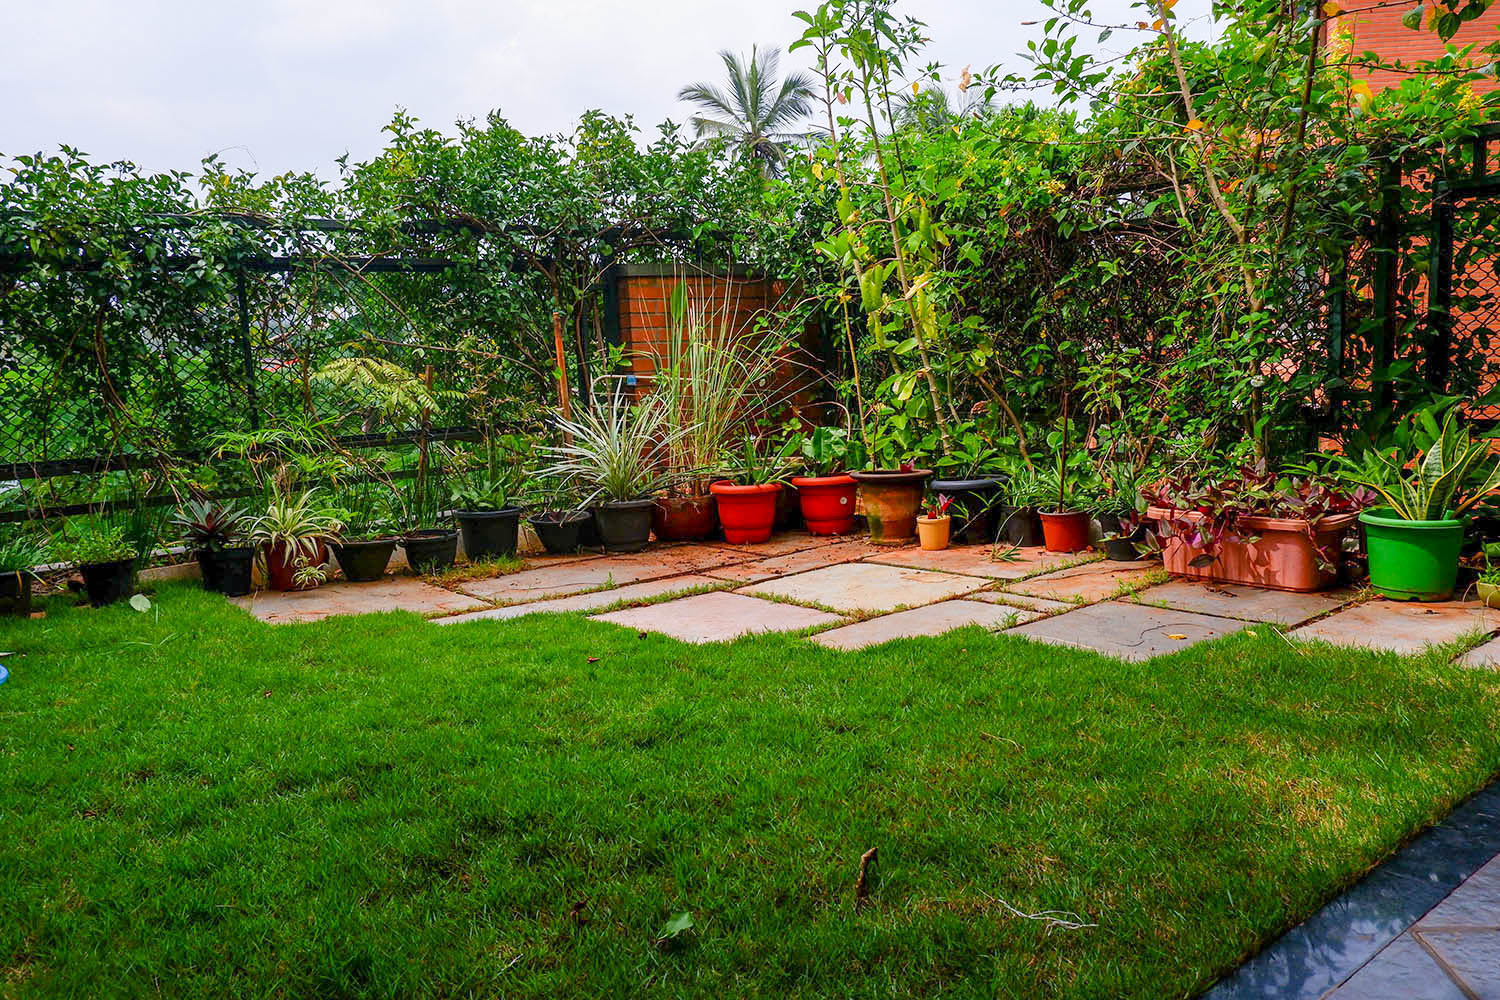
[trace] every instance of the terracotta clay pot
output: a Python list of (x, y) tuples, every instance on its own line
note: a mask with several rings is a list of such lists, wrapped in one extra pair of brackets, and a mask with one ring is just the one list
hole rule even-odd
[(719, 516), (726, 541), (736, 544), (756, 544), (768, 541), (774, 528), (778, 497), (781, 492), (781, 484), (736, 485), (726, 480), (713, 483), (710, 488), (718, 503)]
[(900, 545), (909, 543), (915, 536), (917, 515), (919, 510), (925, 482), (932, 474), (931, 470), (862, 470), (849, 473), (860, 486), (860, 493), (872, 543), (883, 545)]
[[(272, 589), (280, 591), (299, 591), (313, 589), (319, 585), (315, 582), (298, 585), (294, 578), (298, 568), (295, 562), (295, 553), (283, 543), (279, 542), (270, 546), (266, 552), (266, 570)], [(325, 543), (318, 542), (314, 553), (308, 562), (309, 566), (320, 566), (328, 561), (328, 552)]]
[(835, 476), (805, 477), (792, 477), (791, 484), (798, 490), (801, 512), (809, 532), (816, 535), (836, 535), (849, 533), (853, 531), (858, 484), (847, 473)]
[(658, 497), (653, 500), (652, 529), (658, 540), (665, 541), (699, 540), (710, 537), (718, 529), (719, 523), (715, 498), (711, 494), (700, 496), (672, 496)]
[(943, 550), (949, 548), (952, 520), (950, 516), (944, 515), (939, 517), (918, 517), (916, 523), (921, 549), (929, 551)]
[(1039, 513), (1042, 521), (1045, 548), (1049, 551), (1069, 553), (1082, 551), (1090, 547), (1090, 534), (1091, 518), (1086, 512), (1076, 511), (1044, 512)]
[[(1192, 561), (1204, 553), (1201, 548), (1189, 546), (1181, 536), (1164, 537), (1163, 563), (1166, 569), (1175, 575), (1298, 592), (1311, 592), (1331, 586), (1337, 579), (1337, 566), (1319, 568), (1316, 548), (1305, 520), (1247, 516), (1237, 519), (1241, 533), (1257, 536), (1256, 542), (1224, 542), (1219, 545), (1215, 561), (1203, 566), (1191, 566)], [(1319, 523), (1315, 534), (1318, 546), (1337, 554), (1344, 536), (1359, 516), (1351, 513), (1325, 517)], [(1202, 517), (1194, 512), (1175, 512), (1159, 508), (1149, 508), (1146, 516), (1162, 521), (1174, 517), (1191, 520)]]

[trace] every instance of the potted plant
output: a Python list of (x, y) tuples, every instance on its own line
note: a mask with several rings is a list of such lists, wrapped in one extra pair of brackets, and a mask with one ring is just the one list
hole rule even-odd
[(407, 529), (401, 537), (409, 568), (415, 573), (436, 573), (452, 568), (457, 560), (458, 534), (450, 525), (450, 514), (443, 501), (445, 495), (437, 478), (429, 468), (419, 465), (415, 475), (407, 482), (406, 515)]
[(1069, 464), (1069, 440), (1070, 423), (1067, 412), (1067, 398), (1065, 394), (1056, 466), (1048, 480), (1050, 498), (1055, 498), (1053, 509), (1040, 511), (1045, 546), (1048, 551), (1070, 553), (1082, 551), (1090, 547), (1091, 518), (1087, 510), (1074, 505), (1073, 500), (1077, 493), (1075, 479)]
[(1362, 490), (1347, 492), (1325, 476), (1279, 477), (1260, 463), (1240, 468), (1237, 475), (1219, 477), (1185, 474), (1142, 489), (1147, 517), (1157, 521), (1158, 531), (1147, 536), (1146, 543), (1161, 553), (1165, 568), (1174, 574), (1290, 591), (1311, 592), (1335, 583), (1342, 540), (1363, 507), (1372, 502), (1374, 495)]
[(555, 483), (544, 483), (538, 485), (538, 492), (542, 498), (542, 508), (527, 517), (529, 523), (546, 552), (550, 554), (565, 554), (575, 552), (583, 543), (582, 530), (585, 524), (593, 525), (593, 515), (590, 511), (577, 509), (577, 499)]
[(1125, 465), (1107, 471), (1093, 509), (1101, 532), (1100, 543), (1107, 557), (1114, 561), (1135, 561), (1140, 555), (1137, 545), (1145, 540), (1146, 528), (1140, 517), (1141, 501), (1134, 469)]
[(947, 512), (955, 499), (945, 494), (938, 494), (934, 500), (929, 502), (925, 515), (916, 519), (920, 545), (923, 550), (934, 551), (948, 549), (950, 540), (951, 517)]
[(1041, 520), (1037, 512), (1044, 495), (1045, 483), (1033, 467), (1021, 462), (1007, 475), (1001, 495), (1002, 501), (995, 509), (995, 534), (997, 538), (1003, 536), (1010, 544), (1020, 547), (1034, 547), (1042, 545), (1043, 539)]
[(480, 455), (461, 458), (454, 456), (457, 477), (449, 495), (449, 501), (454, 507), (466, 557), (471, 561), (516, 555), (521, 507), (511, 504), (511, 497), (521, 484), (521, 467), (516, 458), (493, 437), (485, 437)]
[(128, 539), (126, 529), (91, 518), (78, 529), (75, 537), (62, 546), (63, 557), (79, 567), (90, 604), (95, 607), (102, 607), (122, 600), (133, 593), (136, 565), (140, 552)]
[(667, 429), (663, 404), (650, 397), (636, 405), (615, 394), (607, 406), (595, 406), (574, 419), (558, 418), (555, 422), (564, 442), (544, 449), (555, 460), (541, 474), (557, 477), (565, 488), (577, 488), (586, 495), (585, 506), (596, 503), (594, 518), (603, 546), (608, 552), (634, 552), (645, 548), (650, 538), (654, 494), (672, 485), (673, 477), (666, 469), (667, 452), (672, 442), (684, 432), (682, 428)]
[(1500, 569), (1487, 565), (1479, 577), (1476, 585), (1480, 600), (1487, 606), (1493, 608), (1500, 608)]
[(664, 305), (668, 322), (665, 357), (656, 357), (651, 382), (651, 399), (661, 412), (663, 430), (668, 436), (661, 456), (667, 483), (654, 499), (652, 528), (660, 540), (690, 540), (711, 537), (719, 525), (716, 497), (711, 487), (716, 466), (738, 437), (779, 402), (777, 370), (783, 362), (787, 338), (778, 328), (746, 329), (736, 309), (690, 298), (686, 280), (672, 286)]
[(39, 536), (17, 533), (0, 543), (0, 615), (7, 614), (25, 616), (31, 613), (32, 583), (35, 578), (35, 568), (47, 560), (47, 543)]
[(206, 501), (189, 501), (173, 520), (185, 539), (192, 548), (201, 571), (204, 589), (231, 596), (242, 596), (251, 593), (256, 552), (254, 546), (247, 544), (248, 516), (243, 508)]
[(777, 500), (782, 488), (781, 480), (795, 442), (788, 439), (777, 452), (767, 455), (761, 453), (758, 440), (752, 436), (746, 436), (739, 457), (727, 470), (732, 478), (720, 479), (710, 486), (718, 503), (720, 519), (726, 541), (736, 544), (756, 544), (768, 541), (775, 527)]
[(1360, 464), (1346, 462), (1342, 474), (1345, 480), (1378, 495), (1386, 506), (1364, 510), (1358, 517), (1365, 530), (1371, 585), (1385, 596), (1401, 600), (1442, 601), (1451, 595), (1456, 583), (1459, 553), (1464, 539), (1464, 514), (1500, 489), (1500, 461), (1495, 460), (1486, 443), (1473, 441), (1466, 429), (1460, 429), (1456, 410), (1450, 410), (1439, 432), (1423, 452), (1415, 456), (1371, 451)]
[(915, 537), (916, 522), (925, 484), (932, 474), (931, 469), (919, 469), (909, 460), (896, 469), (877, 469), (854, 471), (849, 474), (859, 485), (860, 496), (872, 543), (880, 545), (905, 545)]
[(983, 544), (995, 542), (997, 534), (996, 514), (1003, 497), (1003, 477), (988, 472), (1000, 459), (999, 451), (985, 443), (986, 439), (969, 425), (965, 425), (957, 435), (950, 450), (935, 463), (937, 472), (928, 485), (929, 491), (951, 497), (949, 516), (954, 519), (951, 534), (952, 544)]
[(804, 475), (790, 477), (789, 481), (797, 491), (801, 514), (809, 532), (816, 535), (839, 535), (853, 532), (858, 483), (845, 470), (850, 466), (863, 463), (851, 460), (858, 447), (845, 429), (820, 426), (808, 433), (794, 436), (794, 450), (801, 454)]
[(387, 483), (375, 481), (351, 484), (341, 490), (335, 515), (341, 526), (337, 538), (330, 540), (330, 546), (346, 580), (353, 582), (372, 582), (383, 578), (398, 542), (398, 519), (391, 487)]
[(252, 519), (249, 537), (263, 552), (268, 579), (273, 589), (284, 591), (297, 591), (315, 588), (327, 579), (328, 543), (336, 538), (342, 526), (333, 510), (322, 503), (319, 491), (315, 487), (295, 494), (272, 493), (264, 515)]

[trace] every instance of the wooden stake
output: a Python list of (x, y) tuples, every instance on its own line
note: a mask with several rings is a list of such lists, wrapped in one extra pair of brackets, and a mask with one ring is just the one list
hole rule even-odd
[(558, 387), (560, 407), (564, 418), (570, 420), (572, 416), (569, 383), (563, 337), (563, 315), (561, 311), (554, 311), (553, 318), (556, 363), (558, 368)]

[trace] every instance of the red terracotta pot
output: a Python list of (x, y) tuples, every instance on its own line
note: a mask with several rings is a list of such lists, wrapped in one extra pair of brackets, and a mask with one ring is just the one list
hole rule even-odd
[[(1326, 551), (1337, 553), (1345, 534), (1358, 518), (1357, 513), (1330, 515), (1322, 519), (1311, 536), (1305, 520), (1246, 516), (1238, 518), (1238, 528), (1244, 534), (1257, 536), (1257, 541), (1221, 542), (1212, 564), (1195, 567), (1190, 563), (1204, 551), (1200, 548), (1189, 546), (1180, 535), (1164, 539), (1163, 563), (1166, 570), (1176, 575), (1297, 592), (1311, 592), (1331, 586), (1337, 579), (1336, 566), (1320, 568), (1313, 536)], [(1159, 508), (1149, 508), (1146, 515), (1159, 521), (1171, 518), (1194, 520), (1203, 516), (1194, 512), (1175, 512)]]
[(1090, 547), (1090, 533), (1091, 517), (1084, 511), (1064, 511), (1062, 512), (1041, 512), (1045, 548), (1049, 551), (1070, 553), (1082, 551)]
[(737, 485), (726, 480), (712, 483), (710, 489), (717, 501), (719, 516), (727, 542), (738, 544), (767, 542), (772, 534), (775, 520), (777, 498), (781, 491), (781, 484)]
[(698, 540), (710, 537), (718, 529), (719, 523), (715, 498), (711, 495), (699, 496), (676, 496), (658, 497), (653, 500), (652, 529), (658, 540), (671, 541)]
[[(294, 579), (298, 568), (295, 562), (295, 553), (282, 543), (278, 542), (268, 548), (266, 554), (267, 575), (272, 589), (280, 591), (299, 591), (313, 589), (319, 585), (315, 582), (298, 586)], [(328, 561), (328, 552), (324, 543), (319, 542), (309, 565), (320, 566)]]
[(791, 483), (799, 493), (801, 511), (809, 532), (816, 535), (833, 535), (853, 532), (857, 484), (851, 476), (844, 474), (835, 476), (809, 477), (792, 477)]

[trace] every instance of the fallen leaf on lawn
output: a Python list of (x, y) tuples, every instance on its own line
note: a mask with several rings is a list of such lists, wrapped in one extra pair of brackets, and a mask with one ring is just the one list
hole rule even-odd
[(600, 658), (596, 656), (587, 656), (587, 662), (591, 664), (598, 662)]
[(1184, 640), (1188, 637), (1184, 634), (1177, 634), (1168, 634), (1168, 639), (1179, 640)]
[(1246, 634), (1252, 637), (1256, 637), (1258, 633), (1254, 630), (1246, 630)]

